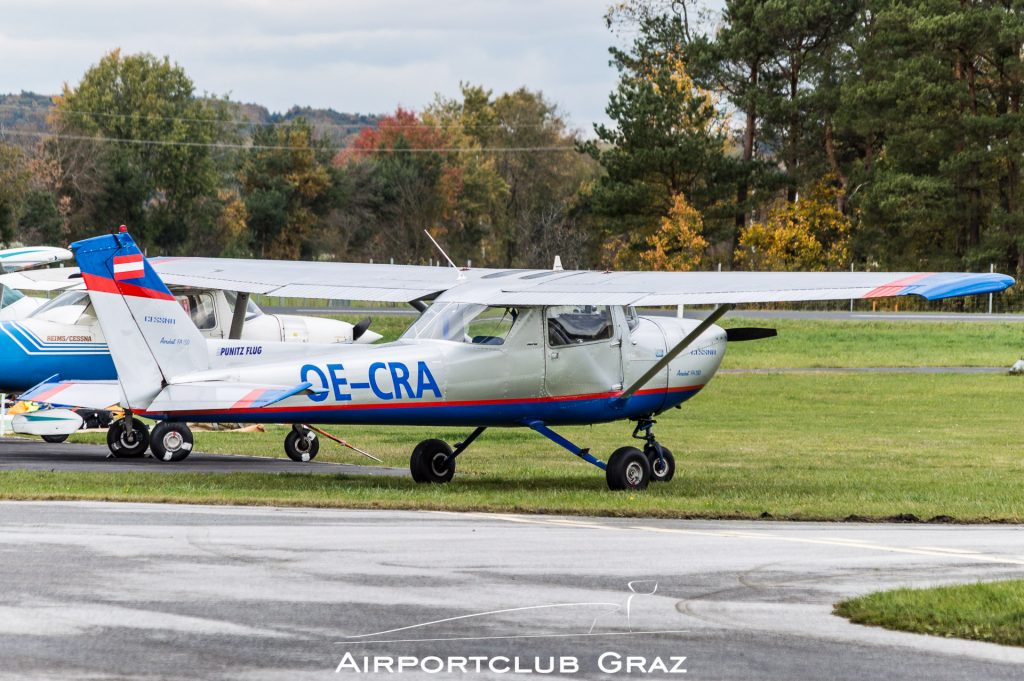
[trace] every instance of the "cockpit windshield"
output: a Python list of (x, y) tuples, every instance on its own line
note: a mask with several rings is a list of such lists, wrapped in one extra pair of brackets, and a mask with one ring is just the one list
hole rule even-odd
[(443, 302), (431, 305), (403, 335), (402, 339), (422, 339), (445, 340), (483, 345), (502, 345), (507, 337), (518, 316), (517, 310), (503, 307), (491, 307), (481, 304)]
[(0, 284), (0, 308), (6, 307), (25, 297), (23, 293), (15, 289)]
[[(250, 298), (247, 303), (245, 318), (246, 322), (264, 314), (255, 302)], [(223, 293), (231, 310), (234, 310), (237, 299), (237, 292), (225, 290)]]
[(77, 324), (85, 312), (90, 309), (90, 301), (87, 290), (75, 290), (62, 293), (33, 311), (29, 316), (31, 318), (66, 324)]

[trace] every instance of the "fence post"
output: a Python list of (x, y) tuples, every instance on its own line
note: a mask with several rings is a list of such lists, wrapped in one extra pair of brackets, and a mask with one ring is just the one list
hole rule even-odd
[[(850, 312), (853, 313), (854, 311), (854, 300), (852, 297), (850, 300)], [(854, 263), (851, 262), (850, 270), (852, 274), (854, 271)]]
[[(993, 312), (993, 295), (994, 294), (990, 293), (988, 303), (988, 313), (990, 316)], [(994, 263), (990, 263), (990, 273), (994, 273)]]

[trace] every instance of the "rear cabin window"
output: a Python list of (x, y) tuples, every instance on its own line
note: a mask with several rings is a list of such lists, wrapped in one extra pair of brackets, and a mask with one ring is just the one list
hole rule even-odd
[(613, 322), (610, 310), (607, 306), (559, 306), (547, 308), (546, 317), (549, 345), (555, 347), (573, 345), (613, 338)]
[(213, 296), (207, 293), (189, 293), (191, 294), (178, 295), (177, 299), (184, 309), (189, 315), (199, 330), (209, 330), (216, 327), (216, 321), (214, 301)]

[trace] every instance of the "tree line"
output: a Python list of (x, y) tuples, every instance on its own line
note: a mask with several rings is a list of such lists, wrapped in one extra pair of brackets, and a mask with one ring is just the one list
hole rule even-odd
[(586, 132), (570, 129), (562, 112), (541, 93), (526, 88), (497, 94), (482, 85), (464, 84), (456, 98), (439, 97), (419, 112), (399, 108), (362, 129), (343, 146), (302, 119), (253, 127), (244, 125), (228, 100), (198, 96), (186, 73), (167, 58), (110, 52), (56, 98), (48, 121), (51, 134), (37, 143), (11, 137), (0, 142), (0, 239), (59, 244), (127, 223), (151, 252), (257, 257), (422, 262), (438, 257), (423, 230), (439, 238), (455, 259), (482, 266), (547, 267), (558, 253), (567, 267), (637, 267), (659, 269), (961, 269), (1024, 272), (1024, 208), (1021, 195), (1024, 0), (727, 0), (722, 11), (709, 14), (690, 0), (625, 0), (607, 11), (611, 60), (619, 76), (606, 108), (610, 123)]

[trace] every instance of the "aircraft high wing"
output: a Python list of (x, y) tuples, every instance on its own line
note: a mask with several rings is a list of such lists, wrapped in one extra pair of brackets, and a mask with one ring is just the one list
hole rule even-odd
[[(638, 489), (673, 478), (673, 454), (653, 436), (654, 418), (696, 395), (717, 372), (729, 341), (761, 337), (758, 333), (730, 334), (714, 324), (734, 304), (915, 295), (931, 299), (1001, 291), (1014, 283), (1012, 278), (996, 274), (944, 273), (698, 273), (584, 272), (553, 270), (464, 270), (409, 266), (167, 258), (152, 266), (126, 232), (86, 240), (73, 245), (92, 304), (108, 340), (127, 417), (111, 425), (107, 441), (114, 456), (141, 456), (149, 447), (159, 461), (183, 461), (191, 451), (192, 435), (187, 422), (231, 421), (293, 424), (284, 446), (289, 457), (306, 462), (319, 449), (312, 424), (423, 425), (475, 428), (453, 448), (437, 438), (422, 441), (413, 449), (409, 466), (416, 482), (441, 483), (452, 480), (456, 459), (489, 427), (528, 427), (605, 472), (610, 489)], [(412, 302), (434, 301), (397, 342), (377, 345), (341, 345), (297, 355), (265, 345), (262, 351), (229, 358), (206, 352), (201, 336), (165, 284), (173, 284), (276, 295)], [(556, 426), (634, 420), (633, 435), (644, 447), (621, 446), (605, 461), (553, 431)], [(75, 397), (101, 391), (54, 377), (33, 388), (24, 397), (75, 406)], [(715, 304), (715, 309), (704, 321), (640, 316), (634, 305)], [(160, 421), (151, 432), (133, 413)]]
[(8, 273), (41, 266), (63, 261), (70, 260), (73, 256), (69, 250), (63, 248), (38, 246), (40, 247), (25, 247), (0, 250), (0, 273)]
[(408, 302), (438, 298), (454, 302), (505, 305), (592, 304), (648, 306), (813, 301), (917, 295), (930, 300), (1001, 291), (1014, 283), (1012, 278), (1001, 274), (884, 272), (619, 272), (511, 269), (461, 269), (404, 265), (197, 258), (165, 258), (153, 260), (155, 270), (167, 284), (214, 287), (276, 296), (375, 301)]

